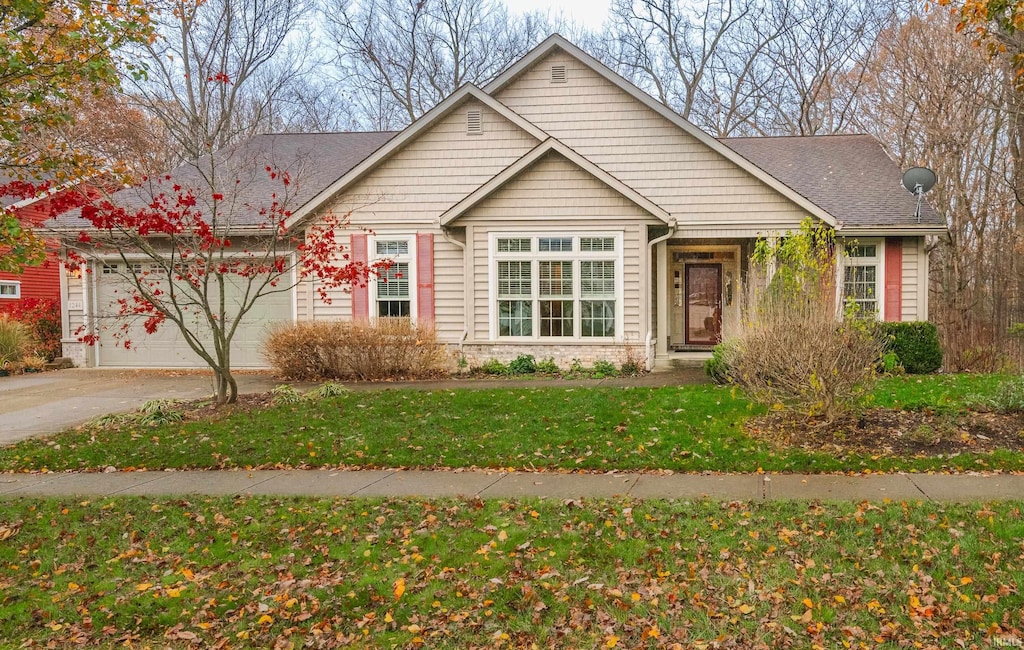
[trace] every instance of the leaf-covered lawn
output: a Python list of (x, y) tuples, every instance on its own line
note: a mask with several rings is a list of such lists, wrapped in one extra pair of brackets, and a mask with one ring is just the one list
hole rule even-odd
[(747, 503), (602, 501), (579, 502), (244, 499), (161, 500), (115, 498), (92, 502), (34, 500), (0, 503), (0, 637), (15, 647), (25, 642), (111, 646), (155, 644), (202, 647), (490, 647), (722, 647), (765, 648), (986, 647), (1024, 637), (1020, 615), (1024, 604), (1024, 523), (1018, 502), (984, 505)]
[[(219, 419), (122, 430), (83, 430), (0, 449), (0, 470), (51, 470), (119, 468), (171, 468), (359, 466), (364, 467), (496, 467), (607, 470), (671, 469), (677, 471), (778, 471), (807, 472), (917, 470), (1024, 469), (1024, 453), (1004, 452), (936, 457), (906, 458), (867, 453), (838, 454), (777, 447), (746, 434), (743, 425), (750, 416), (761, 412), (730, 388), (703, 385), (657, 388), (572, 388), (540, 386), (526, 389), (446, 390), (442, 391), (390, 390), (352, 392), (335, 398), (225, 416)], [(961, 376), (891, 378), (880, 383), (872, 401), (876, 405), (907, 408), (962, 409), (965, 396), (992, 390), (1000, 378)]]

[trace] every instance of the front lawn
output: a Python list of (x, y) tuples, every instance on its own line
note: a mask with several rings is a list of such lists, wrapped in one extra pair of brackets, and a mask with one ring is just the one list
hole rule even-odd
[[(0, 470), (134, 469), (314, 466), (555, 468), (565, 470), (649, 470), (749, 472), (760, 470), (786, 472), (885, 471), (959, 471), (977, 469), (1024, 470), (1024, 453), (1007, 451), (902, 457), (869, 451), (834, 452), (779, 446), (748, 434), (743, 426), (750, 416), (764, 414), (732, 389), (708, 385), (655, 388), (568, 388), (538, 386), (534, 388), (426, 391), (408, 390), (360, 391), (318, 401), (225, 415), (209, 420), (123, 428), (85, 429), (0, 449)], [(954, 412), (964, 409), (966, 396), (993, 391), (1000, 378), (988, 376), (895, 377), (881, 381), (871, 402), (875, 405)]]
[(148, 500), (112, 497), (98, 501), (23, 500), (0, 505), (0, 638), (13, 647), (144, 647), (398, 647), (751, 648), (996, 647), (1023, 639), (1024, 523), (1019, 502), (983, 505), (748, 503), (633, 501), (326, 500), (250, 498)]

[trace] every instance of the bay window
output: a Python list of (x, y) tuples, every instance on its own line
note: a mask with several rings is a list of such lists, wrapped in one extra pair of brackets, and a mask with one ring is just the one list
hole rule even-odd
[(620, 237), (614, 234), (597, 236), (541, 235), (528, 237), (494, 235), (493, 242), (494, 303), (496, 307), (495, 330), (498, 337), (543, 339), (584, 338), (612, 338), (616, 336), (617, 323), (621, 244)]

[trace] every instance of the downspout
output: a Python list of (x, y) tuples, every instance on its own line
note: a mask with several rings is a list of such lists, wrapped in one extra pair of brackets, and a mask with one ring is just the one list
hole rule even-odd
[[(654, 324), (652, 305), (651, 291), (647, 291), (645, 296), (646, 304), (646, 311), (649, 325), (645, 339), (646, 369), (648, 372), (652, 370), (654, 365), (654, 354), (651, 353), (651, 345), (653, 336)], [(652, 278), (655, 290), (657, 290), (657, 277), (656, 268), (652, 271), (650, 266), (653, 261), (653, 254), (654, 246), (673, 237), (677, 229), (677, 222), (675, 218), (670, 218), (668, 222), (669, 230), (667, 234), (656, 238), (648, 242), (648, 272), (652, 274)]]
[[(470, 277), (469, 270), (469, 261), (467, 255), (466, 243), (452, 238), (449, 233), (449, 228), (439, 224), (443, 236), (446, 241), (456, 246), (462, 250), (464, 262), (464, 282)], [(460, 357), (462, 356), (464, 343), (468, 337), (469, 301), (465, 299), (465, 294), (467, 289), (464, 285), (464, 317), (463, 315), (464, 327), (458, 345), (458, 349)]]

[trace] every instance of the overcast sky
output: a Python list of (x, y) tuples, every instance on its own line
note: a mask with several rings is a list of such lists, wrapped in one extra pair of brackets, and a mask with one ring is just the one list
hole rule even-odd
[(513, 11), (520, 12), (535, 10), (550, 11), (553, 16), (562, 13), (571, 20), (581, 23), (588, 28), (595, 30), (599, 29), (607, 16), (610, 0), (505, 0), (505, 4)]

